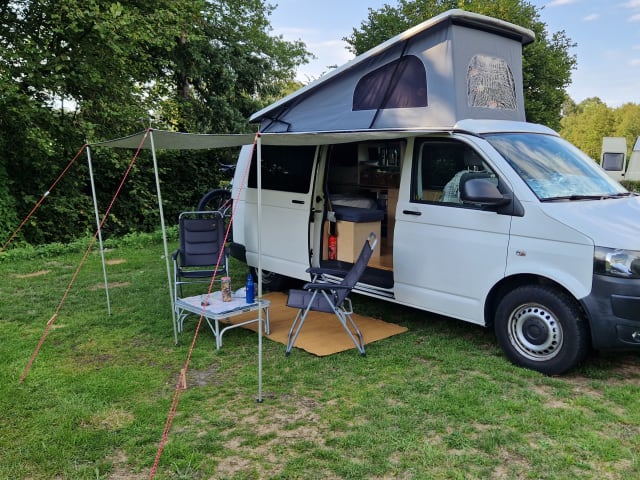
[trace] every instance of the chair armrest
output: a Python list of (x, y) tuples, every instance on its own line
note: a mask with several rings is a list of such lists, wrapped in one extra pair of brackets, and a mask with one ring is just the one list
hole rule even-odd
[(175, 261), (176, 261), (180, 252), (180, 249), (176, 249), (171, 255), (172, 259)]
[(317, 267), (311, 267), (306, 270), (306, 272), (315, 275), (319, 275), (326, 274), (335, 276), (344, 277), (347, 272), (343, 270), (327, 268)]
[(352, 287), (339, 284), (329, 283), (306, 283), (302, 288), (306, 290), (332, 290), (351, 289)]

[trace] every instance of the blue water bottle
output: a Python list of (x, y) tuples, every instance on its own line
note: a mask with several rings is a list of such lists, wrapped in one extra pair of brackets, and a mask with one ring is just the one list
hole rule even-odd
[(249, 273), (247, 279), (246, 286), (245, 284), (246, 298), (246, 303), (249, 304), (254, 303), (255, 299), (254, 282), (251, 273)]

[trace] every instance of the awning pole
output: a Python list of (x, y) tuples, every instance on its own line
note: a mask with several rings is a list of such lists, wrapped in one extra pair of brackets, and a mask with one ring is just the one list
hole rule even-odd
[[(258, 296), (260, 303), (262, 300), (262, 249), (261, 245), (262, 231), (262, 217), (261, 213), (262, 199), (262, 186), (261, 165), (262, 161), (261, 142), (260, 134), (256, 135), (257, 157), (257, 200), (258, 206), (257, 211), (258, 241)], [(258, 336), (258, 397), (257, 402), (263, 403), (262, 392), (262, 340), (263, 318), (263, 311), (260, 307), (258, 310), (259, 315)]]
[(169, 259), (168, 245), (166, 231), (161, 193), (160, 182), (157, 163), (156, 152), (154, 143), (153, 130), (149, 128), (149, 133), (156, 185), (158, 203), (158, 207), (160, 218), (165, 259), (167, 275), (171, 304), (172, 318), (175, 344), (178, 345), (177, 326), (175, 308), (171, 269)]
[(86, 149), (92, 194), (98, 239), (102, 265), (105, 288), (108, 315), (111, 315), (109, 291), (107, 275), (105, 258), (104, 254), (103, 241), (101, 233), (100, 221), (99, 216), (97, 199), (92, 166), (90, 148), (88, 144)]

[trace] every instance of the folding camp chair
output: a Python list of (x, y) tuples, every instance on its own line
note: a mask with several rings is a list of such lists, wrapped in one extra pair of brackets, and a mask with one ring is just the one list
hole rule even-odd
[(296, 341), (309, 312), (314, 311), (330, 313), (334, 313), (362, 356), (365, 356), (365, 351), (363, 337), (361, 332), (351, 316), (353, 312), (351, 300), (347, 297), (360, 278), (366, 267), (377, 243), (377, 236), (372, 232), (365, 241), (359, 257), (340, 283), (329, 283), (322, 278), (324, 274), (336, 274), (336, 270), (320, 268), (311, 268), (307, 270), (312, 276), (312, 281), (304, 285), (302, 289), (291, 289), (288, 296), (287, 306), (299, 309), (289, 331), (286, 352), (288, 357)]
[[(228, 271), (228, 252), (225, 246), (225, 224), (223, 215), (217, 211), (190, 211), (179, 214), (179, 248), (172, 254), (174, 270), (174, 305), (178, 298), (183, 296), (182, 289), (184, 284), (203, 283), (210, 284), (213, 276), (218, 280), (226, 275)], [(178, 318), (178, 330), (182, 331), (182, 318)], [(176, 313), (180, 313), (176, 306)]]

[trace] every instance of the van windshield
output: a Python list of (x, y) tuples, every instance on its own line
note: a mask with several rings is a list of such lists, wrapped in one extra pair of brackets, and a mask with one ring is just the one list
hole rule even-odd
[(486, 139), (507, 161), (541, 201), (566, 200), (578, 200), (608, 198), (626, 196), (630, 193), (617, 182), (609, 177), (592, 159), (568, 142), (556, 136), (540, 134), (520, 133), (487, 134)]

